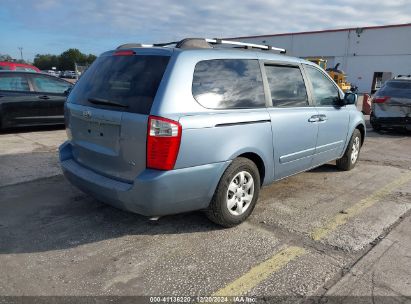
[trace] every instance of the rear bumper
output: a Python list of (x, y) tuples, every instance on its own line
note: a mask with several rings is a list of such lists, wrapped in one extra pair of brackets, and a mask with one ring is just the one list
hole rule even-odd
[(370, 116), (370, 123), (373, 124), (377, 125), (381, 127), (400, 128), (405, 128), (409, 130), (411, 130), (411, 117), (375, 117), (372, 113)]
[(133, 183), (127, 183), (110, 178), (97, 173), (83, 166), (75, 161), (72, 156), (70, 142), (65, 142), (60, 148), (60, 161), (64, 175), (74, 185), (84, 192), (103, 202), (118, 208), (147, 216), (159, 216), (203, 209), (208, 206), (221, 176), (231, 161), (210, 164), (168, 171), (162, 171), (146, 169), (136, 177)]

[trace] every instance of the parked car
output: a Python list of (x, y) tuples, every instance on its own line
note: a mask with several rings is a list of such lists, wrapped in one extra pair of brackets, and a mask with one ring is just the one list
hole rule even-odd
[[(251, 214), (258, 198), (260, 187), (294, 174), (316, 167), (333, 160), (337, 160), (337, 167), (343, 170), (350, 170), (356, 165), (365, 135), (365, 125), (362, 113), (355, 108), (356, 96), (352, 92), (344, 94), (328, 75), (311, 62), (278, 54), (269, 51), (221, 48), (219, 40), (187, 39), (180, 42), (174, 47), (135, 47), (128, 45), (103, 53), (86, 71), (70, 93), (66, 105), (67, 131), (70, 139), (60, 147), (60, 159), (63, 172), (70, 182), (97, 199), (122, 209), (153, 217), (203, 209), (211, 220), (225, 227), (230, 227), (241, 223)], [(257, 47), (249, 44), (239, 44), (243, 46)]]
[(371, 101), (371, 107), (370, 122), (374, 130), (378, 131), (382, 129), (391, 128), (399, 128), (411, 130), (411, 76), (400, 76), (385, 82), (385, 84), (376, 92)]
[(41, 70), (41, 72), (52, 76), (59, 77), (59, 72), (54, 70)]
[(66, 78), (73, 79), (77, 78), (77, 73), (74, 71), (64, 71), (63, 74), (63, 78)]
[(22, 72), (14, 71), (0, 71), (0, 129), (27, 126), (39, 125), (64, 124), (64, 104), (68, 90), (73, 86), (70, 83), (61, 79), (41, 73)]
[(28, 64), (24, 64), (13, 62), (1, 62), (0, 60), (0, 71), (3, 70), (19, 71), (38, 72), (42, 72), (36, 67)]

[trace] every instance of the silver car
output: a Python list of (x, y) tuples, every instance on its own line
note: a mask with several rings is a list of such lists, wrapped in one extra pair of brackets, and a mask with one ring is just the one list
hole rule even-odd
[(128, 44), (102, 54), (83, 75), (69, 95), (65, 110), (68, 139), (60, 148), (60, 162), (65, 175), (71, 183), (97, 199), (122, 209), (153, 217), (202, 209), (211, 220), (225, 227), (231, 227), (244, 221), (254, 209), (261, 187), (294, 174), (308, 170), (337, 159), (337, 167), (343, 170), (350, 170), (356, 165), (365, 135), (365, 125), (362, 113), (356, 109), (356, 94), (342, 92), (334, 82), (322, 69), (310, 62), (280, 54), (283, 50), (268, 46), (209, 39), (186, 39), (179, 42), (147, 46)]
[(391, 128), (399, 128), (409, 130), (411, 131), (411, 75), (399, 75), (395, 79), (389, 80), (376, 92), (371, 101), (371, 107), (370, 122), (374, 130), (379, 131), (382, 129)]

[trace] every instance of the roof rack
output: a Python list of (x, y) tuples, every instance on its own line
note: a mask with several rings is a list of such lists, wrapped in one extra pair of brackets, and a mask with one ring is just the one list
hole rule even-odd
[(269, 45), (263, 45), (251, 43), (239, 42), (241, 41), (224, 40), (216, 38), (212, 39), (205, 39), (208, 43), (213, 44), (225, 44), (229, 45), (240, 46), (248, 48), (255, 48), (263, 50), (270, 50), (277, 51), (281, 53), (286, 53), (286, 49), (274, 47)]
[(399, 75), (393, 78), (398, 80), (399, 78), (400, 80), (403, 79), (407, 80), (411, 80), (411, 75)]
[(269, 45), (263, 45), (251, 43), (242, 42), (238, 41), (226, 40), (216, 38), (212, 39), (205, 38), (188, 38), (178, 41), (152, 44), (148, 44), (130, 43), (121, 45), (116, 48), (121, 49), (137, 47), (163, 47), (173, 45), (177, 48), (182, 48), (180, 49), (189, 48), (212, 48), (212, 45), (231, 45), (237, 47), (242, 47), (248, 49), (256, 49), (277, 51), (283, 54), (286, 53), (286, 49), (274, 47)]

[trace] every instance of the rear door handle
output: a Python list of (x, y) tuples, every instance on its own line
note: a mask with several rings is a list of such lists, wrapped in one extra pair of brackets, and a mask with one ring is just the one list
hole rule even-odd
[(311, 123), (318, 122), (320, 120), (319, 115), (315, 115), (311, 116), (308, 120), (308, 122), (313, 122)]
[(46, 95), (43, 95), (38, 97), (40, 99), (46, 100), (50, 99), (50, 97)]

